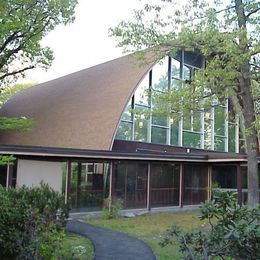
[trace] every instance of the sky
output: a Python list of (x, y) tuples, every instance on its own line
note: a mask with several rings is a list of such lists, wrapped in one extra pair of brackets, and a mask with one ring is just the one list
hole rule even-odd
[(24, 81), (39, 83), (54, 79), (64, 75), (90, 67), (116, 58), (123, 55), (122, 49), (116, 47), (116, 40), (108, 36), (108, 28), (115, 26), (122, 20), (131, 18), (133, 10), (143, 6), (143, 3), (138, 0), (94, 0), (78, 0), (79, 3), (76, 8), (75, 16), (76, 18), (74, 23), (67, 26), (58, 26), (43, 39), (42, 44), (45, 46), (49, 46), (54, 52), (55, 59), (51, 67), (46, 71), (38, 69), (30, 71)]

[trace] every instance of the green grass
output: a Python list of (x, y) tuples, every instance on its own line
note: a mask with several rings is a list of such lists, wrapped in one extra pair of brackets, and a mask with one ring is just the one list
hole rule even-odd
[(91, 241), (84, 237), (74, 234), (70, 233), (66, 233), (65, 239), (62, 242), (61, 249), (60, 251), (62, 255), (59, 259), (64, 259), (83, 260), (92, 260), (94, 255), (94, 249), (92, 244)]
[(167, 213), (153, 214), (149, 214), (132, 218), (117, 218), (108, 220), (103, 218), (90, 218), (86, 219), (86, 222), (90, 223), (90, 224), (106, 228), (123, 232), (138, 238), (146, 242), (152, 249), (156, 255), (160, 260), (175, 259), (181, 259), (181, 256), (176, 245), (169, 245), (163, 248), (158, 244), (162, 240), (162, 236), (166, 233), (165, 232), (173, 223), (177, 225), (186, 229), (193, 229), (201, 226), (204, 223), (198, 219), (199, 211), (185, 211), (187, 212)]

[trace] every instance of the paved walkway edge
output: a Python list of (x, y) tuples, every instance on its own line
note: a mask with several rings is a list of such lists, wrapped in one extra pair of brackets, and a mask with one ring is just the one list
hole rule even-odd
[(156, 258), (150, 247), (146, 243), (139, 239), (130, 236), (121, 232), (109, 230), (104, 228), (96, 227), (79, 220), (70, 220), (67, 222), (66, 229), (67, 231), (81, 235), (90, 239), (94, 247), (94, 260), (156, 260)]

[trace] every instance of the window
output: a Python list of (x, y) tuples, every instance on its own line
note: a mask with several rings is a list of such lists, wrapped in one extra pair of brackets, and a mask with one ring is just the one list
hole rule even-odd
[(152, 70), (152, 87), (154, 90), (161, 91), (167, 91), (168, 87), (168, 58), (164, 58), (164, 59), (154, 66)]
[[(158, 98), (156, 96), (160, 96), (167, 95), (167, 91), (169, 87), (175, 89), (186, 86), (182, 83), (186, 80), (192, 80), (197, 70), (203, 66), (204, 60), (201, 55), (190, 51), (177, 51), (175, 55), (171, 57), (166, 57), (153, 67), (150, 72), (146, 75), (134, 94), (132, 101), (128, 105), (122, 116), (121, 121), (116, 138), (126, 140), (132, 140), (162, 144), (181, 145), (188, 147), (192, 147), (222, 151), (238, 152), (238, 125), (237, 118), (234, 112), (227, 112), (233, 109), (230, 102), (227, 100), (221, 103), (217, 101), (210, 107), (185, 112), (181, 118), (181, 111), (179, 111), (180, 115), (178, 119), (173, 119), (168, 115), (160, 114), (160, 106), (169, 106), (167, 99), (157, 103)], [(240, 136), (240, 151), (243, 151), (243, 146), (244, 140)], [(205, 88), (205, 94), (210, 94), (210, 90)], [(134, 110), (130, 109), (134, 106)]]

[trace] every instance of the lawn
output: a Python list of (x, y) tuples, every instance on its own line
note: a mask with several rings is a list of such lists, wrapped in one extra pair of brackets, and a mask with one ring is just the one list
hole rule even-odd
[(204, 223), (197, 218), (200, 212), (198, 211), (185, 211), (187, 212), (149, 214), (132, 218), (117, 218), (108, 220), (103, 218), (89, 218), (85, 221), (90, 224), (106, 228), (123, 232), (136, 237), (146, 242), (152, 249), (156, 255), (160, 260), (175, 259), (181, 259), (181, 256), (176, 245), (171, 245), (163, 248), (158, 244), (162, 239), (162, 237), (167, 229), (174, 223), (186, 229), (191, 229), (199, 227)]
[(94, 255), (94, 249), (92, 244), (89, 240), (84, 237), (74, 234), (70, 233), (66, 233), (65, 239), (62, 242), (62, 243), (60, 251), (63, 255), (58, 259), (69, 259), (69, 258), (77, 260), (92, 260)]

